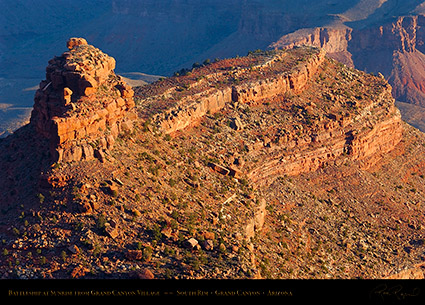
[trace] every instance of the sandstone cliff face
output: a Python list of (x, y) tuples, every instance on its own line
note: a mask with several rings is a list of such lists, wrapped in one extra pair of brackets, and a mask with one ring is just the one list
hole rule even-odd
[(393, 88), (392, 94), (397, 100), (423, 106), (425, 76), (423, 72), (425, 45), (425, 16), (420, 14), (413, 16), (399, 16), (392, 21), (353, 29), (345, 26), (305, 29), (301, 29), (282, 37), (269, 47), (292, 47), (298, 45), (311, 45), (323, 48), (329, 56), (349, 66), (354, 66), (358, 69), (376, 73), (380, 72), (386, 77)]
[(388, 84), (376, 100), (371, 100), (366, 104), (362, 105), (361, 110), (354, 115), (329, 115), (328, 118), (318, 123), (317, 128), (305, 131), (303, 138), (298, 138), (293, 135), (282, 137), (276, 146), (271, 148), (270, 156), (249, 172), (248, 177), (253, 181), (260, 184), (266, 183), (267, 178), (279, 175), (285, 175), (292, 176), (316, 170), (334, 162), (341, 157), (351, 160), (360, 161), (362, 168), (366, 169), (375, 164), (385, 154), (393, 150), (402, 138), (402, 123), (400, 113), (394, 105), (394, 101), (391, 95), (391, 88)]
[[(323, 63), (326, 54), (321, 50), (320, 51), (307, 58), (303, 63), (284, 73), (281, 73), (270, 78), (257, 81), (253, 81), (239, 86), (234, 86), (232, 89), (232, 100), (235, 102), (254, 104), (267, 100), (272, 100), (279, 95), (286, 94), (296, 94), (301, 92), (307, 83), (315, 74), (319, 66)], [(285, 60), (285, 56), (277, 56), (266, 64), (265, 67), (275, 65), (277, 62)]]
[(280, 39), (270, 45), (271, 48), (287, 47), (291, 48), (295, 46), (305, 45), (309, 45), (321, 48), (325, 51), (328, 56), (341, 62), (351, 67), (354, 67), (351, 54), (348, 50), (348, 44), (352, 37), (352, 29), (347, 27), (340, 26), (335, 28), (329, 27), (305, 29), (301, 29), (281, 37)]
[(131, 129), (135, 115), (128, 112), (134, 107), (133, 90), (118, 76), (114, 74), (115, 60), (89, 44), (83, 38), (71, 38), (67, 44), (69, 51), (49, 61), (46, 71), (46, 80), (41, 81), (40, 86), (35, 95), (31, 121), (38, 133), (50, 141), (50, 150), (53, 161), (72, 161), (87, 160), (103, 155), (103, 151), (112, 146), (120, 131)]
[(399, 16), (393, 21), (377, 26), (363, 29), (353, 30), (353, 41), (350, 45), (353, 49), (353, 51), (357, 51), (367, 49), (386, 49), (412, 52), (416, 49), (423, 50), (424, 36), (425, 33), (423, 27), (425, 24), (425, 16), (421, 15), (415, 16)]
[(381, 71), (393, 87), (393, 96), (400, 101), (423, 106), (425, 76), (423, 70), (425, 56), (423, 53), (425, 49), (424, 43), (425, 39), (425, 16), (421, 15), (415, 16), (402, 16), (391, 22), (383, 25), (365, 29), (353, 30), (352, 40), (349, 44), (348, 50), (353, 54), (353, 59), (357, 68), (364, 69), (368, 71), (376, 72)]

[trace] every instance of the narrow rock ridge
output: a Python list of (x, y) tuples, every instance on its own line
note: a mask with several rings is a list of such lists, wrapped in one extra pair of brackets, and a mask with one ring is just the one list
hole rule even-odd
[[(296, 94), (302, 91), (307, 82), (315, 73), (318, 67), (324, 62), (325, 52), (318, 49), (312, 48), (310, 53), (304, 58), (296, 62), (289, 68), (285, 66), (286, 58), (288, 53), (280, 51), (258, 64), (245, 67), (238, 67), (232, 66), (232, 71), (214, 73), (203, 77), (200, 81), (190, 84), (190, 88), (194, 90), (205, 85), (205, 81), (215, 82), (214, 86), (210, 86), (205, 89), (183, 97), (171, 107), (160, 113), (153, 116), (152, 120), (161, 131), (167, 134), (175, 132), (193, 124), (204, 115), (215, 113), (229, 103), (255, 104), (265, 100), (269, 100), (286, 93)], [(151, 96), (141, 102), (143, 104), (149, 103), (151, 100), (168, 99), (179, 87), (163, 92), (159, 95)], [(254, 73), (258, 76), (254, 79), (250, 78), (246, 80), (246, 75), (250, 76)], [(223, 77), (218, 86), (216, 81)]]
[(66, 43), (69, 50), (61, 55), (50, 60), (46, 70), (46, 80), (41, 81), (34, 99), (34, 106), (31, 117), (31, 123), (35, 126), (37, 133), (49, 140), (52, 162), (89, 160), (96, 157), (103, 160), (105, 156), (105, 151), (110, 148), (121, 131), (132, 129), (132, 122), (137, 116), (129, 110), (134, 107), (133, 95), (134, 91), (121, 78), (114, 73), (115, 60), (89, 44), (82, 38), (72, 38)]

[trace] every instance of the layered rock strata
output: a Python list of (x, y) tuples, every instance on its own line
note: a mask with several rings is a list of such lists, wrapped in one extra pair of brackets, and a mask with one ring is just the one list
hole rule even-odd
[(322, 27), (305, 29), (301, 29), (289, 34), (283, 36), (277, 41), (270, 45), (271, 48), (278, 48), (282, 47), (291, 48), (303, 45), (312, 46), (322, 48), (328, 56), (345, 64), (351, 67), (355, 67), (352, 59), (352, 55), (348, 50), (349, 43), (352, 38), (352, 34), (353, 30), (351, 28), (343, 26), (338, 27)]
[(46, 80), (41, 81), (34, 99), (34, 106), (31, 117), (31, 123), (35, 126), (37, 133), (49, 140), (51, 157), (54, 162), (88, 160), (97, 157), (101, 159), (105, 150), (111, 147), (120, 132), (132, 129), (132, 122), (137, 116), (129, 111), (134, 107), (133, 90), (118, 76), (114, 72), (115, 60), (98, 49), (90, 45), (82, 38), (72, 38), (66, 43), (69, 50), (61, 55), (50, 60), (46, 70)]
[[(161, 131), (168, 134), (183, 129), (207, 114), (212, 114), (223, 108), (226, 104), (233, 103), (255, 104), (267, 99), (271, 99), (283, 94), (296, 94), (302, 91), (307, 82), (315, 73), (318, 67), (324, 62), (325, 52), (318, 49), (310, 49), (307, 55), (294, 61), (289, 68), (286, 64), (290, 61), (288, 53), (281, 51), (276, 52), (273, 56), (266, 56), (264, 60), (256, 64), (245, 67), (238, 67), (232, 66), (231, 72), (221, 73), (215, 73), (205, 76), (199, 81), (189, 85), (195, 92), (180, 99), (175, 104), (159, 114), (154, 115), (152, 119)], [(150, 96), (147, 100), (169, 99), (179, 87), (175, 87), (157, 96)], [(196, 91), (196, 87), (205, 87), (205, 82), (209, 83), (206, 89)], [(254, 74), (256, 78), (250, 77)]]
[[(193, 78), (179, 77), (180, 85), (163, 89), (162, 93), (150, 96), (141, 102), (142, 107), (149, 109), (157, 101), (166, 101), (170, 106), (152, 116), (152, 121), (162, 133), (172, 133), (199, 122), (203, 116), (214, 113), (227, 106), (234, 110), (269, 105), (287, 110), (281, 113), (282, 123), (270, 121), (270, 130), (251, 130), (263, 139), (251, 145), (247, 144), (246, 158), (254, 160), (249, 167), (239, 168), (242, 172), (239, 176), (245, 175), (252, 181), (258, 183), (266, 183), (268, 177), (280, 175), (297, 175), (315, 170), (343, 159), (360, 161), (363, 168), (368, 168), (373, 165), (400, 142), (403, 128), (400, 113), (394, 104), (394, 100), (391, 94), (392, 88), (383, 78), (371, 76), (340, 65), (336, 76), (329, 77), (328, 82), (344, 82), (339, 84), (328, 84), (329, 88), (324, 87), (326, 80), (326, 66), (338, 66), (339, 64), (326, 59), (324, 51), (314, 48), (297, 48), (290, 50), (267, 53), (256, 65), (240, 66), (231, 65), (231, 70), (220, 71), (214, 68), (214, 73), (207, 73), (206, 68), (194, 72)], [(311, 84), (322, 82), (323, 86), (316, 89), (320, 91), (307, 96), (303, 93)], [(249, 123), (238, 120), (238, 128), (233, 117), (228, 126), (238, 131), (245, 130), (244, 125)], [(294, 105), (291, 101), (291, 96), (299, 96), (300, 103)], [(317, 99), (320, 95), (319, 106), (307, 100)], [(225, 168), (222, 174), (231, 175), (229, 169)], [(249, 62), (249, 56), (245, 59), (240, 59), (240, 63)], [(372, 86), (373, 90), (366, 89), (366, 84)], [(291, 117), (290, 121), (285, 121), (284, 116)], [(181, 90), (183, 81), (185, 90)]]
[(291, 48), (295, 46), (306, 45), (324, 48), (329, 57), (333, 58), (351, 67), (374, 73), (380, 72), (386, 77), (393, 88), (393, 96), (399, 101), (424, 106), (425, 86), (425, 76), (423, 69), (425, 62), (425, 15), (420, 14), (411, 16), (399, 16), (389, 21), (371, 24), (365, 27), (353, 28), (344, 25), (302, 29), (283, 36), (277, 41), (271, 44), (270, 48), (279, 48), (286, 47)]
[(283, 175), (294, 176), (302, 173), (314, 171), (326, 165), (342, 162), (346, 160), (360, 161), (362, 168), (366, 169), (374, 165), (385, 154), (393, 150), (397, 144), (401, 141), (403, 129), (400, 112), (394, 105), (394, 100), (391, 95), (391, 86), (387, 84), (382, 93), (374, 100), (370, 100), (368, 105), (363, 106), (357, 111), (346, 115), (329, 114), (327, 118), (316, 124), (317, 128), (305, 131), (302, 138), (285, 134), (277, 140), (277, 145), (272, 145), (267, 152), (267, 158), (247, 173), (250, 180), (260, 184), (266, 182), (268, 177)]

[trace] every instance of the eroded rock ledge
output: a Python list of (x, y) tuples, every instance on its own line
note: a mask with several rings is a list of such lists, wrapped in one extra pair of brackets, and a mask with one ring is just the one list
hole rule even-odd
[(265, 55), (261, 54), (255, 54), (242, 58), (220, 61), (216, 70), (198, 77), (194, 83), (189, 80), (185, 83), (163, 90), (155, 90), (156, 94), (148, 96), (141, 101), (142, 105), (150, 104), (154, 101), (164, 101), (169, 106), (150, 118), (163, 133), (172, 133), (191, 125), (206, 114), (212, 114), (220, 110), (228, 103), (256, 104), (266, 100), (271, 100), (283, 94), (296, 94), (302, 91), (307, 82), (315, 73), (317, 69), (324, 61), (325, 54), (322, 50), (313, 48), (306, 48), (301, 50), (302, 56), (298, 57), (289, 52), (281, 51), (271, 51)]
[[(229, 124), (234, 130), (241, 131), (254, 115), (254, 109), (260, 105), (275, 105), (268, 109), (270, 115), (262, 117), (260, 125), (266, 125), (263, 132), (257, 127), (244, 133), (243, 142), (255, 135), (260, 138), (252, 144), (246, 143), (247, 150), (244, 154), (246, 158), (256, 162), (247, 162), (240, 170), (254, 183), (266, 183), (268, 177), (280, 175), (294, 175), (315, 170), (343, 159), (361, 161), (363, 169), (373, 165), (385, 154), (391, 151), (401, 141), (403, 128), (400, 114), (391, 95), (392, 88), (384, 79), (360, 72), (327, 59), (323, 50), (309, 47), (298, 47), (291, 50), (276, 50), (251, 54), (246, 57), (224, 60), (191, 71), (189, 75), (174, 77), (143, 88), (137, 94), (141, 99), (139, 106), (141, 112), (157, 129), (166, 134), (175, 132), (200, 122), (201, 118), (219, 111), (236, 111)], [(266, 121), (272, 117), (272, 107), (282, 109), (282, 111), (275, 110), (274, 116), (281, 119)], [(328, 65), (341, 65), (335, 70), (325, 70)], [(315, 82), (316, 86), (311, 93), (306, 92)], [(294, 103), (293, 96), (299, 96), (300, 102)], [(246, 115), (245, 108), (249, 108), (251, 115)], [(325, 76), (336, 71), (336, 75)], [(148, 114), (153, 109), (157, 110)]]
[[(400, 112), (394, 105), (394, 100), (391, 95), (391, 86), (386, 84), (382, 92), (374, 99), (367, 100), (357, 111), (343, 114), (330, 114), (323, 120), (315, 124), (315, 128), (304, 130), (302, 137), (297, 137), (293, 134), (289, 133), (283, 135), (272, 145), (267, 150), (267, 154), (263, 161), (249, 171), (248, 175), (251, 180), (259, 184), (266, 183), (266, 178), (281, 175), (295, 176), (302, 173), (314, 171), (329, 164), (340, 163), (346, 160), (360, 161), (362, 168), (366, 169), (372, 166), (381, 159), (383, 155), (393, 150), (397, 144), (401, 141), (403, 129)], [(255, 151), (251, 154), (261, 154)]]
[(90, 45), (82, 38), (72, 38), (66, 43), (69, 50), (61, 55), (50, 60), (46, 70), (46, 80), (41, 81), (34, 99), (34, 107), (31, 117), (31, 122), (35, 127), (38, 133), (49, 140), (51, 157), (54, 162), (88, 160), (96, 157), (103, 159), (105, 151), (113, 145), (116, 138), (121, 131), (132, 129), (132, 122), (137, 116), (129, 110), (134, 107), (133, 90), (118, 76), (114, 72), (115, 60), (98, 49)]

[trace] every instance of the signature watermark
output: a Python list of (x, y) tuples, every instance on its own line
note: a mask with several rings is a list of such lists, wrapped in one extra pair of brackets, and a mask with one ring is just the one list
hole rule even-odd
[(381, 284), (376, 287), (370, 292), (369, 297), (375, 300), (380, 300), (383, 302), (387, 301), (391, 299), (401, 300), (400, 301), (420, 296), (421, 292), (420, 288), (416, 287), (406, 287), (401, 284), (392, 285), (386, 284)]

